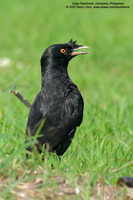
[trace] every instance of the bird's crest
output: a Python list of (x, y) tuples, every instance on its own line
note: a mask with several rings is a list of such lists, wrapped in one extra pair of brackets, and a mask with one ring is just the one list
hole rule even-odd
[(68, 44), (68, 46), (69, 46), (73, 49), (75, 47), (76, 41), (74, 41), (71, 39)]

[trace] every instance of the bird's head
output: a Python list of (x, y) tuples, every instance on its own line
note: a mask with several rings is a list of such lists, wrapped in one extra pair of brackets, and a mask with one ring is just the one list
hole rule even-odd
[(82, 45), (78, 45), (77, 46), (76, 41), (74, 41), (70, 40), (69, 43), (61, 44), (56, 44), (49, 47), (45, 50), (42, 56), (41, 61), (41, 65), (43, 66), (50, 65), (54, 65), (52, 64), (57, 65), (55, 64), (60, 65), (58, 64), (68, 65), (68, 62), (74, 57), (78, 55), (81, 55), (89, 53), (88, 51), (80, 51), (83, 49), (90, 48), (87, 46)]

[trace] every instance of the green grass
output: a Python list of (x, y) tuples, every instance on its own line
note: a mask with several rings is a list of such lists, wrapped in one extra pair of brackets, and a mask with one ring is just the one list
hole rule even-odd
[[(89, 199), (90, 192), (97, 182), (101, 180), (105, 185), (115, 185), (117, 180), (121, 176), (133, 176), (133, 69), (132, 65), (133, 43), (133, 28), (132, 23), (133, 13), (133, 9), (104, 9), (94, 10), (66, 9), (67, 1), (56, 1), (50, 0), (49, 2), (37, 1), (15, 1), (6, 0), (1, 2), (0, 15), (1, 27), (0, 42), (0, 58), (7, 57), (11, 59), (13, 63), (11, 67), (0, 68), (0, 86), (1, 90), (0, 107), (0, 177), (2, 184), (0, 187), (1, 199), (15, 199), (17, 196), (16, 187), (20, 184), (25, 182), (36, 181), (37, 177), (41, 177), (43, 181), (42, 185), (39, 191), (39, 196), (34, 199), (44, 198), (44, 192), (50, 189), (49, 196), (55, 193), (54, 188), (59, 187), (55, 177), (61, 177), (73, 188), (80, 187), (80, 194), (75, 195), (72, 199)], [(78, 86), (83, 96), (85, 102), (84, 117), (82, 125), (77, 130), (72, 144), (66, 153), (65, 152), (61, 163), (55, 155), (47, 155), (44, 163), (36, 152), (28, 162), (25, 158), (25, 131), (29, 110), (17, 99), (8, 91), (12, 88), (12, 80), (14, 80), (18, 90), (32, 103), (40, 88), (41, 83), (40, 66), (39, 61), (43, 51), (52, 44), (68, 42), (72, 38), (81, 44), (90, 46), (90, 54), (77, 57), (70, 62), (69, 67), (69, 72), (72, 79)], [(71, 199), (71, 195), (66, 194), (62, 199)], [(131, 0), (128, 0), (126, 4), (131, 5)], [(50, 168), (52, 163), (56, 169)]]

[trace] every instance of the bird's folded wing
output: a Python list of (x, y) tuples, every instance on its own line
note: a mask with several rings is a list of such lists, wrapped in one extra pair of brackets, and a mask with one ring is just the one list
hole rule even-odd
[[(81, 123), (82, 119), (82, 112), (80, 116), (79, 113), (81, 109), (82, 111), (82, 103), (83, 102), (79, 102), (78, 98), (77, 100), (70, 98), (66, 98), (65, 101), (60, 102), (56, 104), (56, 103), (53, 99), (53, 103), (51, 103), (49, 107), (44, 105), (42, 109), (40, 105), (41, 105), (42, 100), (40, 94), (39, 94), (35, 100), (33, 104), (31, 109), (27, 126), (27, 134), (29, 131), (31, 136), (35, 135), (41, 124), (43, 120), (45, 120), (44, 124), (39, 131), (39, 135), (41, 135), (42, 136), (38, 138), (39, 142), (43, 145), (43, 144), (47, 143), (53, 148), (58, 145), (67, 138), (70, 133), (74, 129)], [(81, 108), (79, 104), (81, 103)]]

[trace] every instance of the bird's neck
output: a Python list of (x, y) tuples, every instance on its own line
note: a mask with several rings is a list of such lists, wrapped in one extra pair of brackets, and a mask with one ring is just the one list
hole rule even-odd
[(41, 68), (42, 80), (42, 86), (43, 88), (46, 83), (50, 83), (53, 84), (57, 79), (59, 83), (62, 78), (62, 77), (66, 76), (64, 77), (69, 77), (67, 70), (68, 63), (61, 63), (60, 61), (60, 65), (58, 62), (57, 65), (54, 61), (54, 64), (50, 63), (50, 64), (45, 66), (44, 64)]

